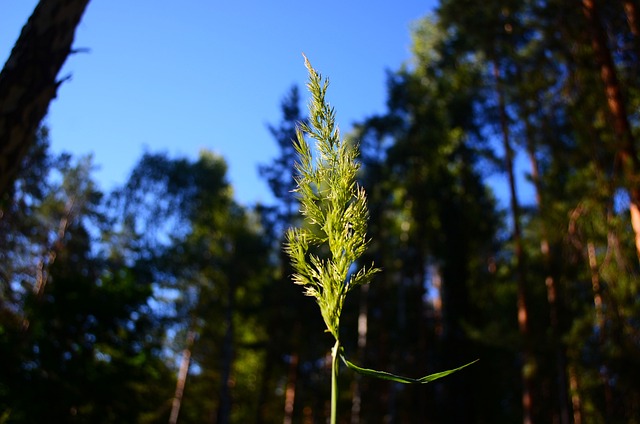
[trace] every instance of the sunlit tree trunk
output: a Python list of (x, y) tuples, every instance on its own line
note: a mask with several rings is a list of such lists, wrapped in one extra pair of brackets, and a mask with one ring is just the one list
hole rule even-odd
[[(605, 328), (606, 320), (600, 279), (600, 275), (595, 243), (591, 240), (587, 240), (586, 249), (579, 241), (576, 246), (585, 253), (589, 269), (592, 291), (595, 319), (594, 326), (595, 330), (598, 335), (598, 343), (601, 345), (605, 343)], [(575, 368), (570, 366), (569, 369), (570, 387), (572, 399), (574, 424), (579, 424), (582, 420), (582, 411), (579, 387), (578, 376)], [(600, 371), (600, 375), (603, 387), (603, 393), (605, 408), (605, 417), (609, 415), (612, 409), (612, 390), (609, 381), (608, 371), (606, 367), (601, 367)], [(579, 206), (572, 211), (570, 215), (569, 234), (574, 240), (580, 240), (576, 235), (577, 221), (582, 213), (582, 207)], [(616, 234), (611, 229), (608, 234), (608, 244), (607, 255), (614, 255), (619, 260), (617, 251), (619, 248)], [(603, 261), (608, 261), (611, 259), (607, 258)]]
[(603, 305), (598, 268), (595, 245), (591, 240), (587, 244), (587, 253), (590, 271), (593, 295), (593, 299), (596, 321), (595, 323), (597, 332), (601, 334), (604, 328), (604, 322)]
[(193, 345), (196, 337), (196, 332), (192, 330), (189, 330), (187, 336), (186, 344), (182, 354), (182, 358), (177, 381), (176, 383), (176, 387), (169, 420), (169, 424), (176, 424), (177, 422), (182, 402), (184, 390), (188, 373)]
[(629, 207), (632, 225), (635, 235), (636, 253), (640, 259), (640, 184), (637, 177), (640, 173), (640, 162), (638, 158), (623, 96), (610, 49), (608, 48), (606, 34), (600, 20), (599, 12), (595, 0), (582, 0), (583, 11), (590, 29), (591, 42), (596, 62), (600, 69), (600, 74), (603, 84), (608, 107), (613, 119), (613, 128), (618, 142), (617, 153), (625, 177), (630, 199)]
[(508, 179), (510, 198), (510, 207), (513, 230), (514, 251), (516, 260), (517, 297), (517, 314), (519, 331), (523, 341), (522, 356), (522, 394), (523, 424), (532, 424), (533, 398), (533, 378), (530, 366), (533, 360), (529, 339), (529, 314), (527, 305), (526, 284), (524, 265), (524, 252), (522, 242), (522, 236), (520, 220), (520, 208), (517, 196), (517, 192), (515, 179), (513, 151), (511, 145), (508, 119), (498, 64), (494, 61), (493, 68), (496, 91), (498, 101), (499, 115), (505, 158), (505, 163)]
[(56, 79), (58, 74), (71, 50), (76, 28), (84, 12), (89, 0), (40, 0), (24, 28), (0, 74), (0, 194), (5, 193), (17, 174), (21, 162), (35, 139), (36, 131), (47, 112), (49, 104), (54, 97), (61, 82)]
[(578, 377), (574, 367), (569, 366), (568, 371), (572, 406), (573, 418), (573, 424), (582, 424), (582, 405), (581, 398), (579, 392)]
[[(598, 265), (595, 246), (590, 240), (587, 244), (587, 253), (591, 277), (593, 296), (593, 300), (596, 319), (595, 325), (598, 333), (598, 341), (602, 346), (604, 343), (605, 321)], [(612, 396), (612, 390), (609, 381), (609, 373), (606, 366), (601, 367), (600, 374), (604, 390), (605, 407), (608, 416), (611, 414), (613, 401)], [(610, 243), (611, 238), (609, 237)]]
[(623, 4), (629, 27), (631, 32), (636, 39), (636, 46), (638, 46), (638, 39), (640, 36), (640, 15), (638, 7), (635, 0), (623, 0)]

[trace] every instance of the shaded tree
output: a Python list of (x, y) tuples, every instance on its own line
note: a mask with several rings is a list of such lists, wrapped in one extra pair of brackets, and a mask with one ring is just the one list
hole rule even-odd
[[(484, 266), (494, 253), (494, 236), (499, 222), (492, 195), (484, 184), (478, 167), (484, 150), (473, 112), (483, 97), (476, 87), (479, 76), (475, 61), (448, 55), (445, 36), (431, 20), (424, 20), (414, 30), (414, 61), (409, 68), (392, 75), (389, 81), (389, 114), (372, 118), (363, 123), (364, 185), (371, 194), (372, 214), (372, 240), (382, 239), (372, 244), (372, 253), (383, 269), (382, 278), (389, 274), (384, 292), (376, 293), (376, 287), (370, 287), (368, 309), (371, 328), (387, 330), (368, 331), (369, 337), (380, 337), (364, 357), (374, 361), (386, 358), (390, 367), (439, 369), (465, 360), (464, 356), (480, 350), (467, 336), (465, 328), (470, 322), (477, 322), (477, 315), (470, 301), (476, 283), (490, 279)], [(476, 401), (460, 379), (454, 376), (449, 380), (420, 390), (404, 390), (392, 386), (386, 389), (386, 404), (375, 404), (376, 388), (364, 389), (363, 403), (370, 418), (385, 415), (391, 420), (403, 421), (413, 419), (460, 422), (469, 421), (482, 402)], [(376, 320), (376, 316), (396, 316), (394, 326)], [(435, 396), (442, 389), (442, 397)], [(422, 405), (413, 409), (408, 405)]]
[[(174, 398), (171, 417), (179, 417), (179, 422), (238, 422), (254, 416), (257, 409), (255, 391), (250, 389), (252, 379), (257, 381), (263, 364), (260, 351), (265, 338), (256, 312), (269, 266), (266, 240), (255, 215), (233, 201), (231, 189), (226, 179), (226, 165), (222, 159), (204, 150), (196, 162), (184, 158), (172, 159), (162, 154), (145, 154), (134, 169), (126, 186), (116, 194), (114, 200), (122, 209), (122, 226), (132, 226), (132, 233), (140, 235), (135, 249), (141, 262), (149, 264), (157, 300), (165, 311), (167, 332), (174, 335), (167, 338), (167, 347), (182, 357), (183, 365), (175, 392), (181, 396)], [(242, 401), (243, 407), (233, 407)]]
[(32, 224), (32, 231), (20, 234), (19, 228), (5, 227), (7, 237), (19, 241), (5, 254), (17, 263), (23, 264), (20, 270), (13, 269), (4, 284), (15, 286), (11, 306), (3, 310), (0, 326), (2, 355), (7, 361), (0, 376), (0, 401), (10, 422), (36, 422), (46, 420), (65, 422), (110, 422), (121, 419), (139, 422), (154, 422), (163, 392), (152, 388), (164, 386), (170, 377), (159, 355), (160, 345), (150, 337), (156, 327), (152, 314), (146, 303), (151, 293), (149, 284), (135, 280), (129, 268), (108, 266), (106, 259), (93, 251), (95, 230), (101, 227), (101, 195), (91, 179), (92, 164), (89, 158), (77, 161), (66, 155), (51, 159), (39, 141), (32, 152), (40, 165), (50, 164), (37, 171), (46, 178), (38, 184), (42, 191), (26, 190), (34, 168), (24, 167), (25, 178), (16, 180), (16, 197), (7, 201), (8, 205), (24, 202), (30, 206), (22, 209), (20, 218)]

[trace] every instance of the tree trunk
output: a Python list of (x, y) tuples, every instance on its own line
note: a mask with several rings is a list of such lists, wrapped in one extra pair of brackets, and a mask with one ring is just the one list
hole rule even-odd
[(513, 229), (514, 250), (516, 261), (517, 299), (517, 314), (519, 331), (523, 342), (522, 355), (522, 394), (523, 424), (532, 424), (534, 406), (533, 405), (533, 377), (530, 370), (533, 357), (529, 339), (529, 329), (525, 271), (524, 266), (524, 252), (522, 244), (522, 235), (520, 221), (520, 207), (518, 202), (515, 175), (513, 167), (513, 151), (511, 147), (509, 126), (498, 64), (494, 61), (493, 67), (499, 111), (499, 116), (502, 133), (506, 167), (510, 193), (510, 207)]
[(597, 333), (601, 334), (604, 329), (604, 319), (602, 295), (600, 286), (600, 282), (595, 246), (593, 242), (589, 241), (587, 245), (587, 253), (589, 264), (593, 295), (593, 300), (596, 320), (595, 324)]
[(637, 6), (635, 2), (637, 0), (623, 0), (623, 4), (629, 27), (632, 34), (636, 37), (636, 42), (640, 34), (640, 14)]
[(48, 279), (48, 270), (54, 263), (58, 253), (62, 249), (66, 233), (70, 224), (75, 218), (73, 213), (77, 197), (73, 196), (66, 203), (64, 213), (58, 225), (57, 237), (46, 253), (46, 258), (41, 258), (37, 266), (36, 281), (34, 292), (38, 300), (41, 299), (44, 293)]
[[(566, 374), (566, 355), (561, 342), (561, 329), (559, 319), (558, 293), (557, 282), (551, 267), (552, 259), (547, 227), (545, 219), (541, 219), (541, 230), (540, 249), (545, 270), (545, 285), (547, 292), (547, 302), (549, 306), (549, 316), (551, 331), (551, 337), (556, 358), (556, 368), (558, 413), (558, 421), (562, 424), (569, 424), (569, 392)], [(531, 176), (535, 190), (535, 196), (539, 214), (544, 217), (546, 205), (542, 196), (543, 190), (539, 170), (539, 165), (536, 156), (536, 148), (533, 137), (533, 131), (529, 119), (529, 112), (526, 112), (524, 118), (527, 149), (531, 167)]]
[(21, 162), (35, 138), (36, 131), (47, 112), (49, 104), (56, 95), (57, 90), (62, 81), (56, 80), (58, 74), (71, 50), (76, 28), (84, 12), (89, 0), (41, 0), (26, 24), (0, 74), (0, 194), (5, 193), (17, 174)]
[(293, 352), (290, 358), (289, 369), (285, 393), (285, 403), (283, 424), (293, 424), (293, 416), (295, 403), (296, 387), (298, 371), (299, 357), (297, 352)]
[(269, 421), (267, 401), (270, 386), (269, 384), (273, 374), (273, 363), (277, 360), (277, 356), (271, 342), (267, 342), (264, 366), (261, 374), (260, 385), (258, 392), (258, 406), (255, 424), (264, 424)]
[(235, 290), (236, 292), (235, 282), (231, 281), (228, 290), (227, 301), (227, 305), (225, 313), (225, 326), (226, 328), (222, 348), (222, 357), (221, 384), (219, 396), (219, 405), (215, 422), (217, 424), (229, 424), (231, 416), (231, 405), (232, 401), (231, 394), (231, 384), (232, 386), (231, 376), (234, 353), (234, 345), (235, 339), (233, 318), (235, 311)]
[[(603, 309), (603, 305), (598, 266), (595, 248), (593, 242), (589, 241), (587, 245), (587, 254), (588, 258), (592, 284), (594, 308), (596, 313), (596, 325), (599, 337), (598, 343), (602, 346), (605, 342), (605, 321)], [(612, 392), (608, 368), (604, 365), (600, 370), (600, 374), (603, 387), (603, 392), (606, 412), (605, 417), (612, 415), (613, 405)]]
[(579, 392), (578, 380), (577, 373), (574, 367), (569, 367), (568, 371), (569, 373), (569, 379), (570, 385), (572, 406), (573, 412), (573, 424), (582, 424), (582, 405), (581, 398)]
[[(46, 252), (43, 252), (43, 256), (39, 260), (36, 266), (36, 279), (33, 291), (38, 302), (42, 301), (49, 278), (49, 271), (55, 262), (58, 254), (64, 246), (64, 239), (68, 229), (75, 218), (74, 209), (77, 197), (73, 196), (66, 203), (64, 212), (59, 222), (56, 237), (52, 244), (48, 247)], [(30, 321), (26, 316), (22, 323), (22, 331), (29, 331)]]
[(634, 143), (634, 139), (629, 121), (623, 96), (610, 49), (608, 48), (606, 34), (602, 25), (595, 0), (582, 0), (583, 11), (590, 29), (592, 46), (596, 62), (600, 69), (600, 74), (603, 84), (608, 107), (613, 120), (613, 128), (618, 143), (616, 151), (618, 159), (622, 166), (630, 199), (629, 206), (632, 226), (635, 236), (636, 253), (640, 260), (640, 183), (637, 177), (640, 172), (640, 165)]
[(193, 345), (196, 337), (196, 332), (192, 330), (189, 330), (187, 336), (186, 344), (182, 354), (182, 359), (179, 371), (174, 398), (172, 403), (172, 407), (169, 420), (169, 424), (176, 424), (181, 406), (186, 380), (188, 373)]
[[(362, 364), (362, 360), (366, 346), (368, 327), (368, 299), (369, 285), (365, 284), (360, 287), (360, 300), (358, 322), (357, 362)], [(360, 424), (361, 404), (362, 398), (361, 393), (360, 382), (361, 378), (360, 374), (353, 375), (352, 394), (351, 424)]]

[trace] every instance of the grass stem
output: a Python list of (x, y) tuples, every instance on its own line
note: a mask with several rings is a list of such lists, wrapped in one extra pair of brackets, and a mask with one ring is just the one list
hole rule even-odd
[(332, 374), (331, 407), (331, 417), (330, 424), (337, 424), (337, 409), (339, 392), (338, 391), (338, 381), (340, 361), (339, 351), (340, 347), (340, 343), (337, 339), (332, 351)]

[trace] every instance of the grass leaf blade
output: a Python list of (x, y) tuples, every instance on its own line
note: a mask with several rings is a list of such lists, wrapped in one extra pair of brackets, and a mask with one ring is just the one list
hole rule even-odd
[(425, 384), (446, 376), (458, 371), (478, 361), (478, 360), (473, 361), (460, 367), (436, 373), (426, 376), (417, 379), (413, 378), (396, 375), (388, 372), (359, 367), (351, 362), (341, 353), (340, 356), (344, 364), (352, 370), (360, 374), (374, 377), (380, 379), (392, 381), (405, 384)]

